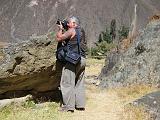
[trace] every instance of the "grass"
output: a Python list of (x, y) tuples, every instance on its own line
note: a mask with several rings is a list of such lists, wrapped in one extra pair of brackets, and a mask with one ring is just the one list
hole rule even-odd
[(151, 120), (150, 114), (145, 110), (144, 106), (141, 106), (137, 107), (133, 105), (130, 104), (126, 106), (125, 105), (124, 110), (122, 114), (122, 119), (125, 120)]
[(111, 90), (115, 91), (121, 100), (122, 102), (120, 103), (124, 104), (124, 106), (123, 111), (121, 115), (121, 119), (126, 120), (152, 120), (150, 114), (148, 113), (143, 105), (135, 106), (133, 104), (129, 104), (131, 103), (137, 99), (140, 98), (145, 95), (155, 91), (158, 91), (159, 89), (153, 86), (141, 84), (142, 85), (137, 84), (139, 85), (134, 84), (136, 85), (132, 85), (125, 87), (114, 89)]
[[(86, 90), (87, 94), (86, 101), (87, 99), (87, 109), (85, 112), (81, 112), (75, 111), (75, 113), (74, 114), (70, 113), (61, 113), (58, 111), (59, 107), (59, 103), (52, 102), (48, 102), (38, 105), (37, 105), (32, 101), (28, 101), (21, 105), (19, 105), (13, 104), (4, 108), (0, 110), (0, 120), (91, 120), (89, 119), (98, 120), (96, 119), (105, 120), (110, 120), (111, 117), (116, 118), (114, 117), (120, 118), (117, 120), (151, 120), (149, 115), (145, 110), (143, 106), (139, 106), (137, 107), (130, 104), (129, 103), (142, 96), (153, 91), (156, 91), (157, 89), (151, 86), (143, 85), (135, 85), (127, 87), (120, 88), (114, 89), (103, 90), (93, 85), (88, 85)], [(117, 114), (118, 112), (118, 116), (116, 116)], [(104, 118), (108, 117), (108, 119)]]
[(157, 91), (157, 88), (153, 86), (144, 84), (134, 84), (126, 87), (122, 87), (114, 89), (113, 90), (117, 92), (117, 94), (119, 97), (120, 98), (123, 100), (124, 100), (124, 102), (128, 101), (132, 101), (138, 98), (142, 97), (142, 96), (152, 92)]
[[(106, 59), (98, 59), (90, 58), (85, 59), (87, 60), (87, 65), (92, 65), (99, 64), (97, 65), (101, 64), (104, 64), (104, 60)], [(101, 69), (101, 68), (100, 67), (100, 69)]]
[(87, 65), (86, 70), (86, 75), (89, 76), (98, 76), (100, 74), (101, 70), (104, 65), (104, 61), (106, 60), (102, 59), (99, 59), (87, 58), (86, 65)]
[(0, 111), (0, 119), (3, 120), (58, 120), (61, 118), (59, 117), (64, 118), (62, 117), (66, 115), (61, 114), (60, 116), (60, 114), (57, 109), (59, 105), (59, 104), (52, 102), (49, 103), (44, 103), (44, 105), (40, 107), (36, 106), (30, 106), (30, 105), (28, 106), (24, 105), (26, 106), (21, 105), (23, 106), (12, 105), (4, 108)]

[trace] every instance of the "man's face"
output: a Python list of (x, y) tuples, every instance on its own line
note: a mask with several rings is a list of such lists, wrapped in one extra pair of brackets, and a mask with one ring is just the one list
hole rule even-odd
[(73, 28), (77, 27), (77, 26), (76, 22), (72, 19), (70, 19), (67, 24), (69, 28)]

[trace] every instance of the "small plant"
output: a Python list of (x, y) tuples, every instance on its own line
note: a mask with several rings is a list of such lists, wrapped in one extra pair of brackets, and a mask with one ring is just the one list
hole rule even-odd
[[(112, 38), (110, 32), (106, 26), (106, 30), (100, 34), (102, 34), (102, 41), (106, 41), (108, 43), (112, 43)], [(99, 41), (100, 41), (100, 40), (99, 39)]]
[(92, 48), (91, 49), (91, 56), (101, 56), (105, 55), (108, 51), (111, 51), (109, 50), (113, 48), (116, 46), (112, 43), (109, 43), (105, 41), (99, 43), (95, 43), (96, 45), (96, 47)]
[(34, 108), (36, 105), (34, 101), (30, 100), (29, 100), (25, 102), (22, 106), (25, 108)]
[(146, 49), (143, 43), (139, 43), (135, 48), (135, 55), (137, 55), (137, 56), (145, 51)]
[(101, 43), (103, 41), (102, 34), (99, 34), (98, 43)]
[(111, 40), (113, 41), (116, 37), (116, 20), (114, 18), (111, 22), (110, 26), (110, 30)]
[(12, 111), (13, 108), (9, 106), (7, 106), (5, 107), (0, 110), (0, 119), (2, 120), (8, 117), (8, 115), (10, 115)]
[(110, 34), (110, 32), (106, 26), (106, 30), (103, 32), (99, 34), (99, 37), (98, 42), (95, 43), (96, 46), (91, 48), (91, 56), (103, 56), (114, 47), (115, 47), (114, 42), (113, 44), (112, 34)]
[[(100, 33), (99, 35), (98, 42), (95, 43), (96, 46), (91, 48), (91, 56), (103, 56), (111, 49), (117, 46), (113, 43), (113, 41), (116, 37), (117, 30), (116, 29), (116, 20), (114, 19), (111, 21), (110, 28), (109, 30), (107, 26), (106, 26), (105, 30)], [(124, 26), (121, 26), (119, 30), (118, 31), (118, 35), (120, 40), (125, 39), (123, 38), (127, 38), (129, 32), (129, 28)]]
[(128, 37), (129, 31), (129, 27), (121, 26), (119, 30), (118, 31), (119, 40), (126, 39)]

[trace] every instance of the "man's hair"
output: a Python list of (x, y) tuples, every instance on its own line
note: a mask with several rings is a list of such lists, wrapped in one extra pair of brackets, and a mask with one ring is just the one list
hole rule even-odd
[(79, 27), (80, 25), (80, 21), (78, 17), (72, 16), (73, 17), (69, 17), (68, 21), (73, 20)]

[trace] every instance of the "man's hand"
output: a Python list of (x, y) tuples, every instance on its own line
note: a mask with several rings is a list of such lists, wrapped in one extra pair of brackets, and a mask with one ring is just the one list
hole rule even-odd
[(63, 30), (64, 29), (60, 20), (60, 25), (58, 25), (59, 29), (59, 30)]

